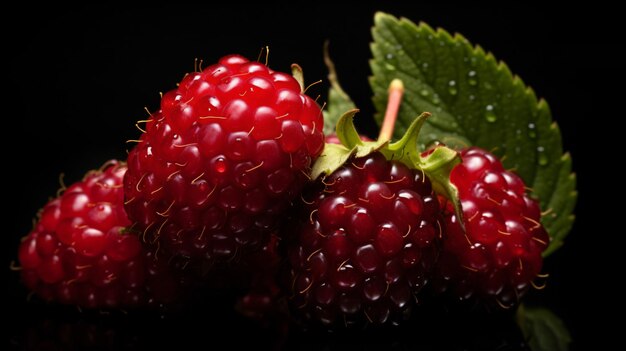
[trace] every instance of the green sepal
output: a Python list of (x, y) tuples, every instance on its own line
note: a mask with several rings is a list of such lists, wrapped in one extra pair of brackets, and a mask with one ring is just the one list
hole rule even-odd
[(461, 162), (461, 158), (457, 151), (441, 145), (437, 145), (431, 152), (424, 156), (420, 156), (419, 166), (430, 180), (434, 191), (440, 195), (444, 196), (453, 204), (458, 222), (465, 231), (463, 213), (458, 191), (455, 185), (451, 184), (450, 177), (452, 169)]
[(313, 165), (310, 176), (315, 181), (321, 174), (327, 175), (331, 174), (340, 167), (356, 152), (356, 148), (349, 149), (342, 145), (326, 143), (322, 153)]
[(353, 109), (346, 112), (341, 116), (337, 122), (336, 129), (336, 134), (342, 145), (349, 149), (352, 149), (363, 144), (353, 122), (354, 115), (360, 110), (356, 109)]
[(418, 139), (421, 129), (426, 121), (432, 115), (425, 111), (411, 123), (406, 132), (399, 141), (391, 144), (386, 148), (380, 149), (386, 158), (392, 160), (397, 160), (402, 162), (411, 168), (422, 170), (432, 183), (433, 189), (438, 194), (443, 196), (451, 202), (455, 209), (455, 213), (463, 228), (463, 222), (462, 209), (458, 193), (458, 189), (450, 182), (450, 174), (452, 170), (457, 164), (461, 163), (460, 155), (454, 150), (439, 144), (432, 150), (423, 156), (420, 150)]
[(303, 72), (302, 68), (297, 64), (293, 63), (291, 66), (292, 75), (296, 81), (297, 81), (301, 88), (301, 92), (304, 92), (305, 89)]
[(353, 155), (358, 158), (363, 157), (386, 146), (389, 142), (381, 141), (366, 142), (361, 140), (359, 134), (354, 126), (353, 117), (359, 110), (353, 109), (344, 113), (337, 122), (336, 129), (336, 134), (342, 145), (326, 143), (323, 152), (313, 166), (311, 173), (311, 179), (317, 179), (321, 174), (329, 175), (340, 167)]

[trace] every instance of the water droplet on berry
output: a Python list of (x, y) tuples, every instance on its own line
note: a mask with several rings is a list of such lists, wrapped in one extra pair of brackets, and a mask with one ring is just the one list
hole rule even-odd
[(215, 171), (219, 173), (223, 173), (226, 171), (227, 167), (226, 163), (223, 157), (219, 157), (216, 161), (214, 165), (215, 169)]

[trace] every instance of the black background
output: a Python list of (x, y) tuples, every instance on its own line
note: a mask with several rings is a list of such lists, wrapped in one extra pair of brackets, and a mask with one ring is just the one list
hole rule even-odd
[[(492, 52), (548, 102), (563, 134), (564, 148), (572, 153), (579, 184), (576, 224), (564, 247), (545, 262), (550, 275), (548, 288), (535, 296), (535, 301), (549, 307), (563, 319), (572, 333), (576, 350), (607, 341), (612, 329), (603, 325), (600, 317), (619, 303), (613, 282), (618, 278), (609, 271), (619, 260), (605, 251), (624, 229), (600, 211), (613, 206), (601, 197), (607, 187), (598, 188), (599, 174), (607, 175), (607, 169), (589, 155), (589, 148), (608, 147), (600, 121), (615, 118), (599, 79), (615, 68), (611, 63), (616, 42), (609, 41), (613, 23), (606, 19), (611, 10), (578, 8), (548, 10), (530, 5), (515, 5), (488, 7), (363, 2), (358, 5), (316, 2), (248, 5), (236, 1), (203, 6), (174, 4), (158, 7), (131, 9), (124, 7), (32, 8), (4, 14), (17, 22), (17, 27), (3, 22), (4, 51), (10, 60), (2, 76), (8, 77), (3, 104), (4, 187), (9, 211), (5, 217), (5, 264), (15, 259), (19, 238), (27, 233), (36, 212), (58, 188), (58, 174), (63, 172), (68, 183), (78, 180), (86, 170), (97, 168), (107, 159), (124, 158), (128, 147), (125, 141), (139, 136), (133, 121), (147, 117), (144, 106), (151, 110), (158, 109), (159, 93), (173, 88), (184, 74), (194, 69), (194, 58), (203, 59), (206, 66), (225, 54), (236, 53), (255, 59), (263, 46), (270, 46), (269, 64), (273, 69), (287, 71), (293, 61), (303, 66), (307, 81), (325, 80), (308, 92), (324, 96), (327, 88), (325, 67), (322, 60), (322, 44), (328, 38), (342, 85), (362, 110), (357, 124), (371, 134), (374, 130), (369, 118), (373, 110), (368, 86), (370, 29), (375, 10), (380, 10), (462, 34), (472, 42)], [(20, 348), (31, 324), (15, 320), (25, 318), (22, 311), (30, 310), (14, 272), (8, 272), (8, 323), (18, 326), (10, 329), (9, 343)], [(62, 312), (53, 309), (48, 316), (54, 322)]]

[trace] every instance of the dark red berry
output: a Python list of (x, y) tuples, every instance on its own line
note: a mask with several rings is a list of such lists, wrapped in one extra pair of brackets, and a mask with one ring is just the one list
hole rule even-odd
[[(59, 197), (49, 202), (42, 210), (34, 229), (24, 238), (18, 249), (22, 278), (27, 287), (45, 299), (92, 308), (145, 306), (151, 303), (169, 302), (177, 293), (166, 260), (155, 260), (152, 253), (144, 251), (137, 235), (126, 233), (130, 223), (124, 211), (122, 182), (126, 168), (125, 164), (110, 160), (102, 170), (89, 172), (83, 180), (72, 185)], [(165, 290), (163, 282), (169, 282), (170, 287)]]
[(139, 144), (129, 153), (127, 174), (124, 182), (127, 211), (130, 219), (153, 240), (158, 240), (162, 249), (191, 259), (226, 260), (238, 254), (260, 248), (266, 243), (288, 205), (300, 192), (312, 162), (322, 152), (324, 139), (322, 131), (323, 123), (321, 110), (312, 99), (301, 93), (301, 87), (292, 76), (272, 70), (257, 62), (250, 62), (241, 56), (231, 55), (204, 70), (186, 75), (177, 88), (163, 95), (160, 109), (149, 118)]
[(475, 297), (498, 303), (501, 307), (515, 305), (540, 272), (542, 265), (542, 252), (548, 247), (549, 237), (541, 222), (539, 204), (526, 193), (524, 183), (521, 178), (512, 172), (504, 169), (500, 160), (489, 152), (476, 147), (472, 147), (461, 151), (463, 162), (455, 167), (451, 174), (451, 182), (457, 187), (463, 210), (465, 233), (461, 228), (450, 204), (446, 208), (446, 228), (442, 256), (437, 269), (435, 284), (438, 289), (448, 289), (461, 300)]
[[(317, 321), (327, 325), (360, 322), (379, 324), (396, 322), (404, 318), (415, 303), (415, 297), (425, 284), (437, 258), (438, 250), (438, 237), (441, 231), (437, 201), (428, 180), (423, 178), (421, 171), (410, 169), (398, 161), (388, 161), (379, 153), (373, 153), (365, 157), (350, 160), (322, 181), (311, 185), (303, 194), (295, 220), (283, 236), (288, 242), (288, 253), (291, 271), (287, 280), (292, 296), (291, 304), (294, 311), (306, 320)], [(428, 206), (432, 206), (434, 211), (425, 211)]]

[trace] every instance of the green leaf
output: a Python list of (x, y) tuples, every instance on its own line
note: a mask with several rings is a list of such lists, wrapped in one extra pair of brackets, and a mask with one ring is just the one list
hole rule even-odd
[(369, 80), (374, 93), (373, 101), (378, 112), (374, 118), (381, 124), (386, 105), (388, 84), (396, 77), (405, 83), (405, 97), (399, 113), (394, 135), (398, 137), (403, 135), (415, 116), (425, 111), (432, 113), (419, 136), (421, 147), (440, 141), (452, 147), (462, 147), (473, 145), (492, 151), (502, 159), (506, 168), (515, 170), (533, 190), (546, 214), (541, 219), (551, 237), (551, 243), (545, 254), (549, 254), (559, 247), (570, 230), (574, 219), (572, 214), (577, 196), (569, 155), (563, 153), (560, 131), (552, 119), (548, 104), (543, 100), (538, 100), (531, 88), (526, 87), (520, 78), (512, 74), (506, 65), (478, 46), (473, 46), (458, 33), (453, 36), (441, 29), (435, 30), (423, 23), (417, 25), (405, 18), (399, 19), (380, 12), (375, 15), (375, 24), (372, 31), (374, 42), (370, 45), (374, 57), (370, 62), (373, 75)]
[(529, 344), (532, 351), (567, 351), (571, 342), (571, 337), (562, 320), (550, 311), (544, 308), (530, 308), (526, 306), (520, 306), (517, 312), (517, 321)]
[(335, 126), (341, 116), (348, 111), (356, 109), (355, 105), (351, 99), (343, 89), (338, 81), (334, 64), (330, 57), (328, 49), (328, 42), (326, 42), (324, 46), (324, 61), (329, 71), (328, 78), (331, 85), (328, 94), (328, 99), (326, 108), (324, 111), (324, 134), (329, 135), (334, 132)]

